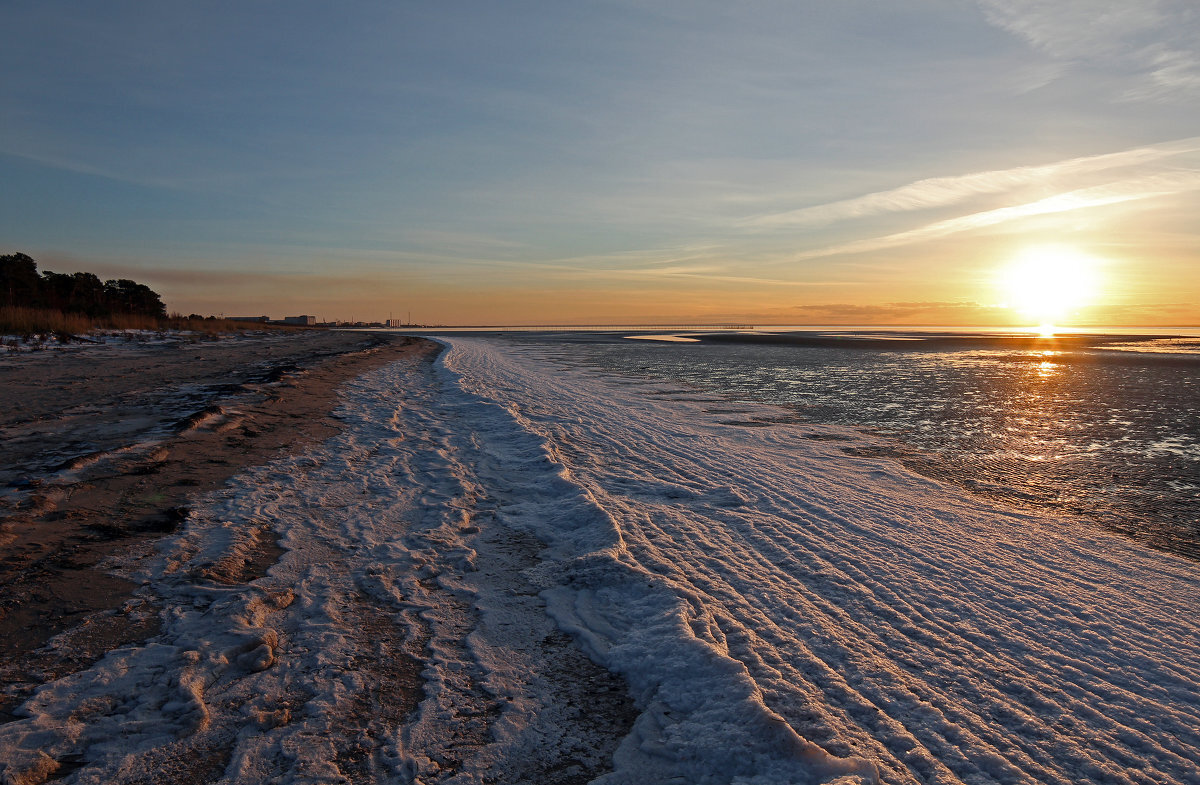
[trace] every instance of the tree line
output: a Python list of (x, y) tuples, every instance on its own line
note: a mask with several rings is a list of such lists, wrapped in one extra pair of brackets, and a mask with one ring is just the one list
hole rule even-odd
[(36, 262), (30, 257), (22, 253), (0, 255), (0, 300), (9, 307), (55, 310), (65, 313), (83, 314), (91, 318), (101, 318), (119, 315), (133, 315), (161, 318), (166, 316), (166, 309), (159, 295), (147, 286), (128, 279), (102, 280), (92, 273), (84, 272), (65, 274), (46, 271), (39, 273)]

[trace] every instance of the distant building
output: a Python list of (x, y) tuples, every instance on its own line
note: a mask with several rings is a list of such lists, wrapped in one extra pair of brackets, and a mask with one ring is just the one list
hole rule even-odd
[(228, 317), (229, 320), (239, 322), (250, 322), (265, 323), (269, 322), (269, 317), (264, 315), (265, 316), (242, 316)]
[(386, 323), (387, 328), (399, 328), (405, 326), (403, 320), (397, 319), (391, 319), (389, 318)]
[(293, 316), (283, 318), (283, 324), (293, 325), (312, 326), (316, 324), (316, 316), (302, 315), (300, 316)]

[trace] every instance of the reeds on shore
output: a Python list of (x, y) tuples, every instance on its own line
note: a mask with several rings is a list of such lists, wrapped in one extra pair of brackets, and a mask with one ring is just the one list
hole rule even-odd
[(29, 340), (38, 336), (54, 336), (62, 340), (83, 337), (94, 331), (113, 330), (184, 331), (214, 335), (260, 329), (298, 329), (256, 322), (242, 322), (225, 319), (204, 319), (190, 318), (181, 314), (171, 314), (166, 317), (155, 317), (142, 315), (116, 314), (100, 317), (92, 317), (78, 313), (69, 313), (57, 310), (7, 306), (0, 306), (0, 334)]

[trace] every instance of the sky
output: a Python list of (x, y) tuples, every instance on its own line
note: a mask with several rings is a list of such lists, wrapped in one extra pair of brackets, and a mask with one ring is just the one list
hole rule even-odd
[[(0, 253), (27, 252), (46, 270), (132, 278), (156, 288), (172, 312), (371, 320), (397, 318), (430, 324), (750, 323), (755, 324), (1016, 324), (1052, 318), (1064, 324), (1198, 325), (1200, 317), (1200, 6), (1192, 0), (829, 0), (494, 2), (273, 2), (7, 0), (0, 8), (5, 40), (0, 89)], [(1005, 271), (1032, 257), (1039, 268), (1014, 285)], [(1055, 303), (1054, 316), (1023, 310), (1022, 300)]]

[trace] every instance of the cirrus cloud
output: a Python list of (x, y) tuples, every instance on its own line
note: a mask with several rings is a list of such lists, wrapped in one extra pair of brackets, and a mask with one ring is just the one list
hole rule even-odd
[(1100, 155), (1074, 158), (1049, 164), (979, 172), (947, 177), (927, 178), (896, 188), (850, 199), (752, 218), (743, 223), (749, 227), (820, 226), (843, 220), (867, 217), (884, 213), (911, 211), (952, 205), (982, 195), (1002, 193), (1033, 184), (1043, 184), (1110, 170), (1147, 165), (1179, 155), (1200, 151), (1200, 136), (1167, 143)]
[(1191, 0), (1140, 0), (1134, 3), (1123, 0), (978, 0), (989, 23), (1019, 37), (1039, 51), (1057, 60), (1119, 70), (1136, 79), (1139, 84), (1126, 90), (1123, 97), (1130, 99), (1158, 98), (1174, 93), (1189, 93), (1200, 88), (1200, 60), (1195, 42), (1200, 38), (1200, 12)]

